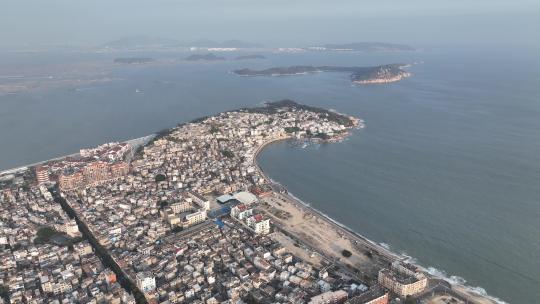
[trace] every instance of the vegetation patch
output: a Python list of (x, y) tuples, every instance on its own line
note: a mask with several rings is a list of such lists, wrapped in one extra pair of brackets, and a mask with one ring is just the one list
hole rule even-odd
[(50, 241), (51, 238), (59, 233), (59, 232), (54, 229), (55, 228), (48, 226), (43, 227), (39, 228), (36, 234), (36, 238), (34, 240), (34, 244), (44, 244)]
[(213, 125), (212, 124), (210, 131), (210, 133), (214, 134), (220, 132), (220, 130), (217, 126)]
[(306, 105), (299, 104), (292, 100), (285, 99), (279, 101), (269, 102), (263, 107), (245, 108), (240, 110), (250, 113), (273, 114), (277, 113), (288, 108), (289, 109), (301, 110), (313, 112), (318, 113), (320, 118), (335, 122), (342, 125), (350, 127), (353, 126), (353, 121), (347, 116), (325, 109), (317, 107)]
[(73, 238), (64, 233), (60, 232), (49, 226), (45, 226), (40, 228), (39, 228), (34, 239), (34, 244), (38, 245), (43, 244), (49, 243), (61, 246), (70, 246), (83, 240), (81, 237)]
[(294, 133), (300, 131), (300, 128), (298, 127), (285, 127), (284, 130), (285, 128), (285, 132), (291, 134), (289, 133)]
[(232, 151), (228, 150), (221, 150), (221, 152), (225, 157), (232, 158), (234, 157), (234, 153)]
[(159, 208), (162, 209), (168, 206), (170, 204), (166, 201), (161, 201), (157, 204), (159, 204)]
[(158, 183), (161, 182), (166, 181), (167, 178), (166, 175), (159, 173), (161, 174), (157, 174), (155, 177), (155, 181)]

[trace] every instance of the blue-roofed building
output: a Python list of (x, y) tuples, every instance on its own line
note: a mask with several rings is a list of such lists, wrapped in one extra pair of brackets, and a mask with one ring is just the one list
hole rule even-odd
[(222, 228), (226, 225), (219, 219), (216, 219), (215, 221), (216, 225), (220, 228)]

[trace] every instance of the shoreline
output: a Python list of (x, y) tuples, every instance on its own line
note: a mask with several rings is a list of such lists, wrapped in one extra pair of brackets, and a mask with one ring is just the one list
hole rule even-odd
[[(20, 165), (20, 166), (7, 169), (0, 169), (0, 176), (6, 175), (18, 172), (27, 170), (31, 168), (48, 162), (60, 160), (64, 159), (68, 157), (73, 157), (80, 156), (80, 152), (76, 152), (71, 154), (54, 157), (53, 158), (24, 165)], [(146, 144), (150, 140), (158, 134), (154, 133), (148, 135), (123, 141), (119, 143), (126, 143), (130, 144), (134, 142), (141, 141), (147, 141), (137, 145)], [(136, 145), (131, 147), (136, 148)]]
[(365, 80), (354, 80), (353, 83), (358, 84), (364, 85), (371, 84), (384, 84), (398, 82), (404, 79), (408, 78), (412, 76), (412, 74), (408, 72), (404, 74), (395, 76), (388, 78), (377, 78)]
[(356, 238), (358, 238), (374, 247), (377, 251), (385, 254), (385, 256), (389, 258), (402, 260), (406, 257), (404, 257), (391, 251), (377, 243), (362, 235), (356, 232), (349, 227), (325, 214), (321, 211), (311, 206), (310, 204), (303, 201), (299, 198), (293, 194), (289, 192), (286, 187), (270, 178), (259, 165), (256, 159), (262, 151), (265, 148), (269, 145), (279, 142), (289, 140), (294, 138), (291, 136), (284, 138), (271, 140), (264, 143), (257, 149), (254, 158), (254, 164), (257, 169), (262, 176), (267, 180), (282, 187), (287, 191), (284, 195), (296, 202), (305, 209), (316, 214), (322, 218), (326, 221), (339, 228), (343, 230), (348, 234)]
[[(264, 179), (285, 189), (286, 193), (280, 194), (296, 203), (296, 207), (300, 207), (306, 211), (315, 215), (323, 221), (329, 224), (338, 231), (339, 231), (351, 241), (359, 241), (357, 245), (364, 245), (369, 249), (374, 251), (381, 256), (392, 261), (398, 260), (403, 261), (413, 258), (392, 251), (381, 244), (370, 239), (355, 231), (346, 225), (327, 215), (289, 192), (286, 187), (270, 178), (259, 165), (257, 158), (266, 147), (274, 143), (295, 139), (294, 135), (289, 135), (278, 138), (275, 138), (265, 141), (258, 146), (253, 153), (252, 160), (253, 164)], [(497, 303), (504, 304), (508, 304), (505, 301), (489, 295), (487, 292), (483, 295), (483, 288), (464, 285), (450, 282), (447, 277), (433, 274), (429, 272), (427, 268), (415, 262), (409, 262), (424, 271), (431, 279), (443, 280), (452, 286), (451, 290), (466, 298), (472, 303), (481, 304)], [(0, 176), (11, 174), (21, 171), (25, 171), (35, 166), (52, 161), (60, 160), (64, 158), (79, 155), (79, 153), (74, 153), (38, 162), (0, 171)], [(365, 127), (361, 119), (356, 119), (355, 125), (349, 128), (347, 132), (329, 140), (316, 140), (331, 142), (339, 141), (347, 137), (353, 129)], [(148, 144), (158, 134), (154, 133), (149, 135), (123, 141), (121, 143), (127, 143), (140, 142), (136, 145), (140, 146)], [(302, 138), (298, 139), (302, 141), (310, 141), (310, 139)], [(138, 146), (133, 146), (134, 149)]]
[(481, 287), (477, 287), (451, 282), (443, 269), (442, 275), (437, 275), (428, 271), (428, 267), (423, 266), (416, 262), (407, 261), (415, 258), (394, 252), (390, 249), (382, 245), (370, 239), (355, 231), (351, 228), (314, 207), (288, 191), (287, 188), (280, 183), (275, 181), (267, 175), (257, 161), (257, 158), (266, 147), (272, 144), (293, 139), (293, 135), (282, 138), (269, 140), (263, 143), (256, 149), (253, 159), (254, 165), (263, 177), (272, 184), (276, 184), (285, 189), (286, 193), (279, 193), (297, 204), (295, 207), (299, 207), (315, 215), (322, 220), (332, 225), (338, 231), (342, 231), (344, 236), (347, 236), (351, 240), (359, 240), (371, 250), (375, 251), (380, 255), (392, 261), (406, 261), (416, 266), (423, 270), (429, 278), (437, 280), (442, 280), (446, 282), (451, 286), (451, 290), (455, 292), (474, 304), (487, 304), (491, 303), (504, 304), (509, 304), (498, 298), (491, 296)]

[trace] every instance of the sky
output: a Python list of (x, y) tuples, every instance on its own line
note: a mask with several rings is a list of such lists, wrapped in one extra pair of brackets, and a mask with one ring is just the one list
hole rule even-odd
[(204, 39), (222, 40), (239, 39), (271, 46), (302, 46), (307, 44), (370, 41), (397, 42), (416, 45), (473, 44), (497, 45), (502, 44), (529, 45), (540, 46), (537, 36), (540, 29), (540, 1), (535, 0), (351, 0), (119, 0), (3, 0), (0, 6), (0, 46), (79, 45), (100, 45), (115, 39), (140, 35), (189, 41)]

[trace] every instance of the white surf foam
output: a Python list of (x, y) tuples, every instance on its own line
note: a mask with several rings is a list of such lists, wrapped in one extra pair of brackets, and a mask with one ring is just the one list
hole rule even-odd
[[(418, 267), (432, 276), (442, 279), (454, 285), (458, 285), (463, 287), (470, 292), (491, 300), (499, 304), (510, 304), (496, 297), (489, 295), (485, 289), (479, 286), (471, 286), (466, 284), (467, 282), (464, 278), (454, 275), (449, 275), (444, 271), (431, 266), (425, 267), (421, 265), (416, 258), (411, 256), (404, 252), (397, 254), (390, 249), (391, 247), (389, 244), (381, 242), (382, 243), (377, 243), (365, 237), (358, 233), (353, 232), (367, 241), (384, 249), (388, 252), (397, 256), (401, 256), (404, 262), (412, 264)], [(313, 207), (308, 203), (302, 200), (289, 191), (287, 194), (301, 204), (313, 209), (318, 213), (322, 215), (335, 224), (344, 228), (350, 231), (354, 231), (354, 230), (343, 224), (335, 220), (331, 217), (323, 212)], [(273, 183), (283, 186), (282, 184), (268, 177)]]

